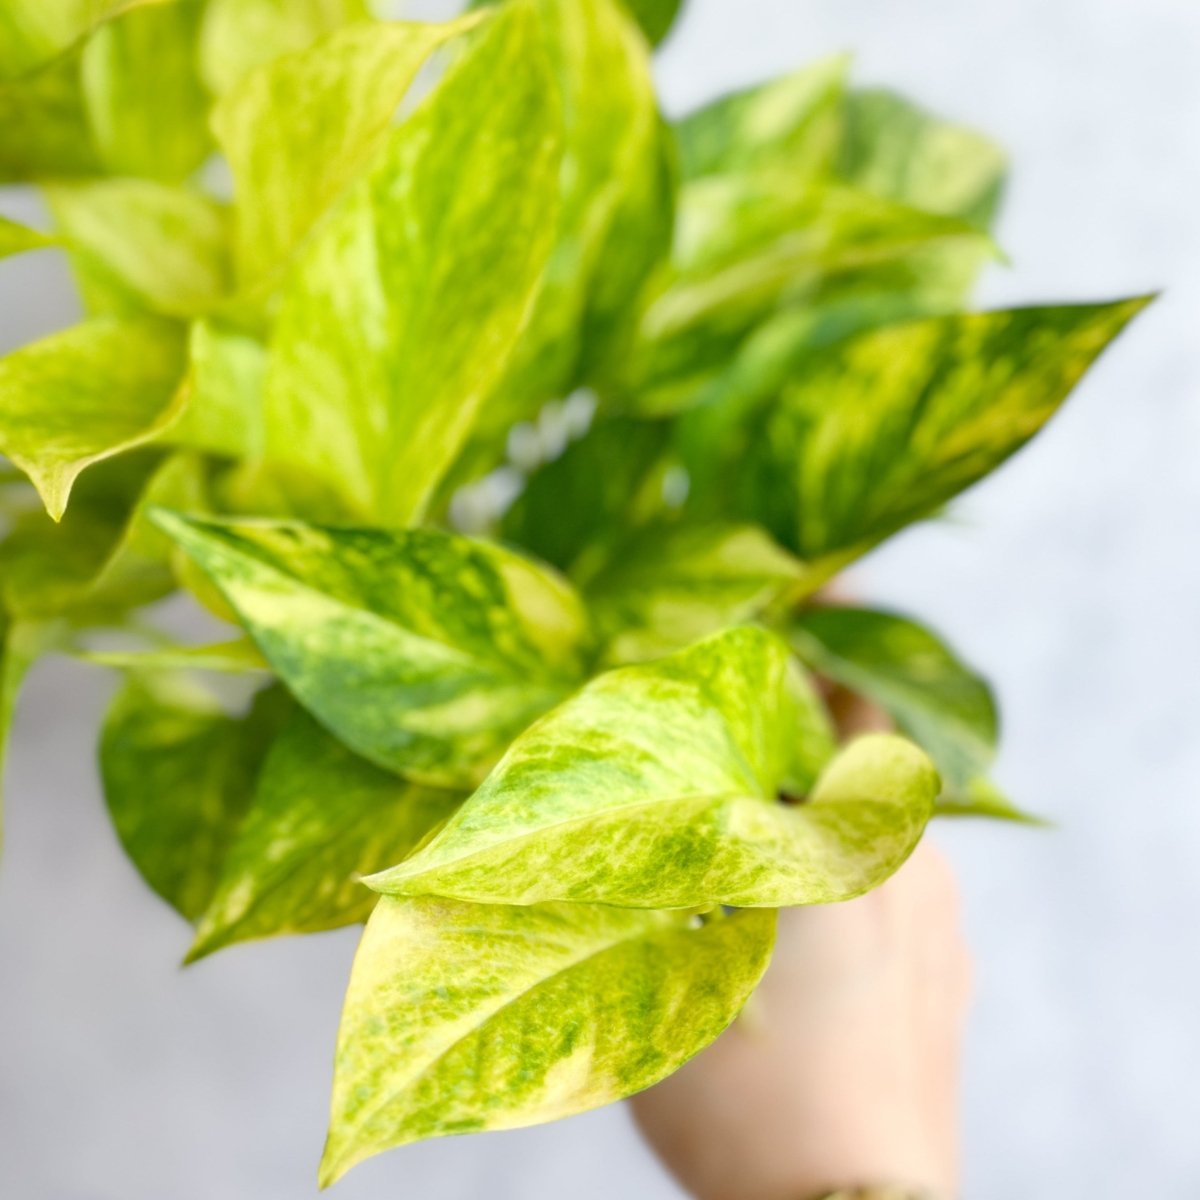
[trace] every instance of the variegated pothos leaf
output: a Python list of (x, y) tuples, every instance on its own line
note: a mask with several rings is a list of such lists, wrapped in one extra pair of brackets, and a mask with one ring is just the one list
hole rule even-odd
[[(906, 859), (922, 833), (940, 784), (925, 755), (908, 741), (888, 736), (861, 738), (832, 760), (833, 739), (823, 711), (778, 638), (761, 629), (745, 627), (721, 633), (671, 657), (601, 675), (518, 738), (483, 785), (433, 839), (406, 861), (367, 880), (380, 891), (396, 895), (434, 894), (491, 903), (592, 902), (644, 908), (684, 908), (713, 906), (773, 907), (848, 899), (880, 883)], [(805, 803), (780, 803), (782, 793)]]
[(432, 530), (393, 531), (317, 527), (294, 522), (218, 522), (193, 519), (159, 510), (156, 520), (210, 576), (272, 667), (305, 707), (349, 746), (377, 764), (418, 781), (450, 787), (476, 783), (517, 733), (571, 690), (583, 677), (588, 638), (586, 617), (573, 589), (551, 571), (502, 547)]
[(402, 899), (383, 897), (372, 915), (356, 958), (339, 1031), (331, 1121), (320, 1177), (328, 1185), (371, 1154), (425, 1137), (528, 1125), (588, 1110), (632, 1094), (660, 1080), (717, 1037), (739, 1012), (767, 966), (774, 940), (775, 912), (748, 911), (703, 921), (681, 914), (582, 905), (482, 906), (430, 897)]

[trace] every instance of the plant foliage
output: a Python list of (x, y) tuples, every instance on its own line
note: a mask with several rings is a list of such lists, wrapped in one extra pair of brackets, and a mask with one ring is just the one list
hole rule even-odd
[[(676, 17), (679, 0), (506, 0), (439, 25), (376, 19), (358, 0), (7, 0), (0, 15), (0, 181), (40, 185), (52, 224), (45, 232), (0, 218), (0, 254), (66, 253), (86, 318), (1, 360), (0, 730), (7, 729), (23, 674), (46, 651), (66, 648), (124, 673), (100, 734), (100, 773), (118, 837), (146, 882), (195, 926), (192, 959), (241, 941), (367, 922), (341, 1021), (325, 1183), (376, 1151), (421, 1137), (531, 1124), (619, 1099), (662, 1078), (718, 1035), (747, 1001), (770, 958), (777, 907), (844, 900), (878, 885), (903, 863), (935, 811), (1022, 817), (988, 778), (999, 726), (989, 686), (931, 631), (902, 615), (830, 604), (824, 587), (840, 570), (909, 524), (935, 514), (1033, 437), (1145, 300), (968, 312), (973, 278), (996, 253), (989, 229), (1004, 182), (1005, 160), (989, 141), (888, 92), (855, 90), (841, 58), (726, 96), (672, 123), (659, 112), (649, 57)], [(176, 590), (193, 595), (227, 630), (209, 645), (176, 645), (142, 610)], [(827, 704), (835, 686), (878, 703), (899, 730), (841, 744)], [(241, 676), (248, 707), (224, 700), (218, 676)], [(93, 649), (99, 628), (126, 630), (120, 649)]]

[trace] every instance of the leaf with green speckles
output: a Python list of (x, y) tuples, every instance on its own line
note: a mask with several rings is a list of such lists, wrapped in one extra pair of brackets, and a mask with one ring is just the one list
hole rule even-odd
[(879, 705), (895, 720), (900, 729), (932, 755), (947, 785), (962, 785), (987, 768), (994, 757), (998, 733), (996, 708), (989, 685), (928, 628), (897, 614), (855, 607), (820, 607), (800, 614), (788, 628), (788, 638), (804, 662), (818, 672)]
[(225, 861), (214, 896), (199, 921), (189, 962), (237, 942), (292, 933), (318, 932), (366, 920), (379, 897), (361, 883), (361, 877), (406, 854), (459, 806), (462, 794), (409, 783), (383, 771), (349, 751), (303, 712), (296, 712), (271, 747), (240, 832)]
[(55, 245), (55, 239), (51, 236), (0, 216), (0, 259)]
[(541, 41), (562, 94), (564, 133), (557, 237), (534, 308), (504, 378), (481, 412), (481, 424), (490, 430), (504, 430), (516, 420), (535, 414), (546, 401), (567, 394), (583, 377), (585, 352), (602, 357), (606, 351), (599, 343), (619, 335), (613, 327), (630, 322), (635, 300), (650, 272), (669, 252), (674, 190), (665, 162), (667, 148), (654, 90), (647, 46), (616, 0), (534, 0)]
[(794, 181), (814, 182), (828, 175), (836, 163), (843, 131), (843, 107), (849, 58), (838, 55), (769, 82), (723, 96), (684, 117), (676, 126), (681, 166), (685, 179), (741, 173), (769, 168), (785, 169)]
[(381, 900), (370, 919), (354, 965), (338, 1038), (331, 1124), (319, 1178), (326, 1186), (372, 1154), (425, 1137), (530, 1125), (594, 1108), (640, 1091), (668, 1075), (719, 1035), (741, 1010), (766, 968), (774, 944), (775, 912), (744, 912), (703, 921), (680, 914), (575, 905), (481, 906), (427, 897)]
[(97, 318), (21, 348), (0, 360), (0, 449), (32, 479), (53, 519), (62, 518), (74, 481), (86, 467), (155, 438), (178, 414), (186, 398), (177, 389), (184, 367), (183, 335), (179, 328), (160, 320)]
[(355, 22), (247, 74), (224, 94), (212, 113), (213, 130), (230, 166), (236, 189), (236, 254), (240, 277), (247, 286), (275, 273), (320, 218), (367, 167), (389, 138), (398, 106), (423, 63), (440, 46), (473, 26), (480, 18), (472, 17), (442, 24)]
[(604, 568), (588, 580), (584, 591), (600, 634), (607, 639), (606, 659), (612, 663), (640, 661), (662, 656), (729, 625), (754, 618), (770, 604), (802, 583), (804, 567), (759, 528), (748, 525), (651, 525), (619, 545)]
[(274, 688), (260, 694), (246, 716), (228, 716), (209, 691), (179, 678), (156, 673), (130, 677), (111, 703), (101, 734), (99, 758), (106, 803), (123, 848), (149, 886), (187, 919), (195, 921), (206, 908), (214, 892), (221, 867), (254, 792), (255, 781), (269, 743), (287, 711), (286, 697)]
[(93, 313), (132, 315), (149, 312), (170, 316), (189, 316), (212, 309), (229, 287), (227, 218), (223, 207), (194, 190), (137, 179), (111, 179), (84, 183), (55, 185), (47, 189), (47, 198), (62, 240), (68, 250), (87, 310)]
[(421, 782), (454, 787), (476, 783), (517, 733), (573, 689), (583, 677), (587, 622), (578, 598), (562, 579), (525, 557), (490, 544), (432, 530), (391, 531), (320, 527), (291, 522), (205, 522), (160, 510), (155, 519), (209, 575), (270, 664), (304, 706), (347, 745), (377, 764)]
[(302, 50), (319, 38), (343, 26), (369, 17), (368, 6), (363, 0), (208, 0), (199, 40), (200, 72), (210, 90), (218, 95), (228, 90), (249, 72), (285, 54)]
[(522, 4), (500, 9), (474, 36), (433, 92), (394, 134), (370, 175), (357, 185), (307, 248), (282, 299), (267, 378), (267, 454), (282, 464), (315, 475), (340, 491), (360, 516), (389, 525), (414, 524), (470, 435), (476, 418), (518, 340), (553, 244), (559, 189), (561, 107), (533, 9)]
[(195, 48), (203, 6), (202, 0), (173, 0), (169, 3), (136, 5), (100, 27), (82, 49), (81, 78), (88, 123), (101, 161), (107, 173), (179, 182), (191, 175), (209, 154), (212, 142), (208, 127), (209, 98), (199, 76)]
[(1095, 358), (1149, 301), (1139, 297), (1107, 304), (1018, 309), (929, 319), (874, 330), (813, 352), (775, 404), (763, 408), (738, 437), (746, 452), (729, 464), (729, 505), (743, 517), (759, 521), (818, 572), (829, 574), (910, 522), (925, 517), (984, 476), (1023, 446), (1051, 417)]
[[(746, 626), (720, 634), (668, 658), (603, 674), (516, 739), (495, 770), (438, 835), (406, 861), (367, 880), (372, 887), (392, 895), (434, 894), (490, 903), (591, 902), (643, 908), (712, 906), (773, 907), (845, 900), (881, 883), (908, 857), (929, 818), (940, 781), (928, 758), (910, 742), (891, 736), (862, 737), (836, 756), (826, 714), (778, 637)], [(805, 798), (801, 804), (779, 802), (780, 795)]]

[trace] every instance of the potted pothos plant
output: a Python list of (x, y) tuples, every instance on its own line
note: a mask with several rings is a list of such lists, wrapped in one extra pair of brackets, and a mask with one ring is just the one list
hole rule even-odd
[[(122, 678), (99, 734), (100, 773), (117, 835), (146, 883), (193, 925), (189, 962), (242, 941), (366, 922), (337, 1039), (332, 1119), (320, 1177), (327, 1184), (368, 1155), (419, 1138), (540, 1122), (620, 1099), (661, 1079), (715, 1038), (740, 1013), (770, 960), (777, 908), (853, 898), (894, 873), (938, 813), (1022, 817), (988, 778), (998, 724), (989, 686), (933, 633), (905, 615), (828, 602), (837, 573), (904, 527), (935, 513), (1031, 439), (1146, 299), (978, 312), (967, 309), (973, 279), (998, 252), (989, 233), (1006, 167), (993, 143), (890, 92), (852, 88), (844, 59), (827, 60), (665, 121), (654, 92), (650, 53), (675, 16), (671, 0), (507, 0), (439, 24), (380, 20), (360, 0), (4, 1), (0, 22), (0, 180), (38, 184), (50, 218), (44, 230), (0, 223), (0, 254), (48, 249), (68, 256), (87, 317), (1, 360), (0, 718), (7, 726), (22, 676), (39, 654), (62, 649), (119, 668)], [(209, 644), (178, 644), (157, 627), (155, 603), (181, 589), (229, 627)], [(831, 683), (880, 705), (897, 729), (840, 743), (825, 702)], [(239, 708), (213, 680), (244, 676)]]

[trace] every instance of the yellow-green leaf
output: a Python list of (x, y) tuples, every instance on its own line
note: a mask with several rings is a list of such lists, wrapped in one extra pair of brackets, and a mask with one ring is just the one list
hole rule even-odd
[(611, 662), (636, 662), (664, 655), (729, 625), (751, 619), (803, 578), (803, 566), (757, 527), (746, 525), (686, 525), (664, 527), (651, 525), (618, 546), (603, 569), (588, 580), (585, 591), (600, 633), (607, 639), (606, 659)]
[(209, 904), (227, 851), (251, 799), (262, 759), (287, 707), (277, 691), (262, 692), (246, 716), (228, 717), (211, 693), (179, 678), (157, 673), (131, 677), (116, 695), (105, 718), (100, 740), (100, 766), (106, 801), (122, 846), (149, 886), (186, 918), (194, 921)]
[(321, 1168), (321, 1184), (330, 1184), (361, 1160), (386, 1149), (431, 1136), (518, 1127), (566, 1116), (623, 1098), (664, 1078), (718, 1036), (741, 1010), (767, 966), (774, 941), (775, 913), (768, 911), (699, 917), (578, 905), (525, 907), (479, 906), (432, 898), (382, 899), (372, 914), (355, 962), (339, 1033), (330, 1131)]
[(379, 897), (361, 883), (361, 877), (409, 851), (458, 807), (462, 794), (401, 781), (352, 753), (303, 713), (297, 711), (272, 746), (259, 777), (252, 804), (221, 871), (215, 893), (199, 922), (189, 961), (237, 942), (292, 933), (316, 932), (366, 920)]
[(211, 138), (208, 129), (208, 96), (198, 76), (196, 44), (203, 7), (202, 0), (173, 0), (169, 3), (137, 5), (101, 26), (82, 50), (82, 82), (89, 125), (106, 172), (179, 183), (197, 169), (211, 150)]
[(502, 9), (479, 31), (430, 96), (393, 135), (381, 160), (314, 240), (284, 294), (267, 379), (267, 455), (326, 480), (362, 515), (389, 524), (414, 523), (463, 446), (521, 331), (552, 245), (558, 199), (561, 108), (533, 12), (523, 4)]
[(106, 21), (128, 9), (165, 0), (6, 0), (0, 10), (0, 80), (9, 80), (26, 75), (68, 49)]
[(604, 347), (592, 344), (614, 320), (629, 322), (638, 292), (651, 270), (669, 251), (674, 189), (663, 187), (666, 144), (653, 85), (648, 47), (617, 0), (534, 0), (542, 41), (562, 94), (564, 134), (558, 235), (534, 309), (497, 393), (490, 397), (480, 420), (490, 429), (504, 430), (515, 420), (534, 414), (544, 402), (570, 392), (584, 372), (584, 354), (603, 355)]
[(291, 522), (222, 522), (196, 520), (160, 510), (156, 520), (211, 577), (269, 663), (305, 707), (350, 747), (379, 765), (420, 781), (451, 787), (477, 782), (516, 734), (573, 688), (583, 674), (586, 626), (580, 603), (565, 581), (530, 560), (496, 546), (431, 530), (394, 531), (320, 527)]
[(96, 174), (101, 166), (85, 111), (80, 79), (80, 52), (76, 51), (51, 61), (30, 75), (9, 81), (0, 80), (0, 183), (21, 182), (49, 177), (58, 179)]
[(4, 217), (0, 216), (0, 259), (29, 251), (55, 245), (54, 238), (35, 229), (30, 228)]
[(682, 172), (687, 180), (712, 175), (738, 174), (767, 167), (787, 170), (793, 182), (817, 181), (834, 167), (842, 136), (845, 87), (849, 59), (838, 55), (761, 85), (726, 95), (686, 116), (676, 127)]
[(152, 312), (170, 316), (190, 316), (213, 308), (229, 288), (227, 216), (222, 206), (192, 189), (136, 179), (114, 179), (86, 183), (57, 185), (47, 189), (47, 197), (61, 237), (69, 251), (86, 307), (91, 312), (124, 315)]
[(167, 644), (150, 649), (132, 650), (95, 650), (80, 652), (78, 657), (97, 664), (136, 672), (196, 670), (235, 674), (269, 670), (268, 665), (252, 642), (243, 638), (224, 642), (198, 646)]
[(98, 318), (24, 347), (0, 360), (0, 450), (30, 477), (55, 521), (63, 516), (74, 480), (90, 465), (153, 439), (177, 416), (186, 399), (177, 389), (184, 368), (182, 330), (161, 320)]
[(930, 212), (962, 217), (982, 228), (988, 227), (999, 201), (1007, 165), (1005, 155), (992, 141), (972, 129), (938, 118), (897, 94), (880, 88), (852, 92), (848, 97), (838, 165), (840, 175), (866, 190)]
[(975, 776), (963, 786), (943, 792), (935, 807), (935, 815), (941, 817), (970, 817), (1002, 820), (1029, 826), (1046, 827), (1053, 823), (1046, 819), (1018, 807), (985, 776)]
[(925, 749), (936, 762), (946, 784), (960, 787), (989, 767), (995, 753), (998, 731), (996, 706), (988, 683), (968, 666), (929, 629), (908, 618), (884, 611), (840, 606), (815, 608), (800, 615), (788, 628), (788, 637), (804, 662), (828, 678), (875, 702), (894, 718), (899, 728)]
[[(518, 737), (494, 771), (436, 837), (406, 861), (367, 880), (377, 890), (396, 895), (432, 894), (492, 903), (593, 902), (635, 907), (772, 907), (843, 900), (871, 889), (890, 875), (911, 853), (930, 815), (940, 782), (926, 755), (904, 739), (880, 735), (856, 740), (814, 777), (834, 749), (825, 716), (779, 640), (761, 629), (739, 628), (715, 636), (669, 658), (604, 674)], [(804, 803), (782, 803), (781, 794)]]
[(0, 598), (9, 612), (28, 619), (64, 614), (85, 622), (89, 614), (110, 615), (157, 600), (174, 588), (169, 565), (170, 542), (143, 519), (148, 504), (194, 504), (202, 491), (197, 463), (184, 456), (168, 458), (147, 450), (103, 463), (83, 477), (67, 516), (57, 524), (39, 507), (16, 512), (0, 549)]
[(700, 400), (701, 385), (726, 366), (747, 334), (777, 311), (806, 306), (831, 288), (852, 286), (853, 281), (907, 261), (916, 250), (965, 244), (987, 248), (990, 241), (962, 218), (924, 212), (838, 184), (795, 187), (787, 175), (772, 172), (697, 180), (681, 196), (672, 272), (643, 315), (638, 346), (627, 367), (628, 404), (645, 413), (671, 412)]
[(264, 441), (264, 408), (263, 389), (267, 358), (267, 348), (256, 338), (210, 319), (193, 323), (188, 341), (187, 406), (180, 418), (164, 435), (170, 442), (229, 458), (256, 461), (261, 457)]
[(623, 0), (624, 6), (632, 13), (651, 45), (658, 45), (670, 32), (683, 6), (683, 0)]
[[(851, 93), (847, 99), (838, 171), (849, 181), (876, 194), (933, 213), (962, 218), (983, 231), (991, 226), (1002, 196), (1007, 168), (1006, 155), (991, 141), (974, 130), (941, 119), (891, 91), (873, 89)], [(909, 277), (891, 281), (901, 290), (919, 293), (924, 311), (948, 311), (962, 305), (987, 255), (987, 246), (964, 242), (948, 247), (931, 247), (916, 251), (907, 264)]]
[(241, 281), (250, 286), (279, 267), (320, 217), (365, 170), (388, 136), (399, 104), (421, 66), (434, 50), (478, 22), (478, 16), (441, 24), (356, 22), (248, 73), (223, 96), (213, 112), (212, 127), (232, 170), (236, 192), (236, 255)]
[(1022, 446), (1048, 421), (1095, 358), (1148, 302), (1144, 297), (1103, 304), (1019, 309), (929, 319), (883, 328), (834, 344), (808, 357), (777, 403), (767, 406), (743, 434), (746, 453), (736, 466), (730, 499), (738, 511), (765, 524), (780, 541), (813, 563), (842, 564), (910, 522), (929, 514), (999, 465)]
[(318, 38), (354, 21), (365, 19), (369, 14), (365, 0), (208, 0), (200, 36), (200, 68), (202, 77), (214, 95), (225, 92), (251, 70), (285, 54), (303, 49)]

